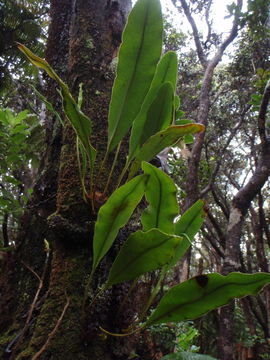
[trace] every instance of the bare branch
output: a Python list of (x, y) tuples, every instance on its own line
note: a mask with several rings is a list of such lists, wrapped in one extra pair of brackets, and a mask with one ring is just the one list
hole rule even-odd
[[(189, 22), (192, 28), (194, 40), (198, 56), (201, 63), (204, 67), (205, 67), (207, 63), (207, 60), (202, 47), (201, 43), (198, 29), (196, 24), (192, 16), (186, 1), (184, 0), (180, 0), (181, 4), (187, 19)], [(179, 9), (179, 8), (176, 3), (176, 0), (172, 0), (173, 3), (176, 8)]]
[(261, 141), (263, 147), (265, 147), (267, 140), (267, 138), (265, 126), (267, 110), (268, 105), (270, 97), (270, 80), (269, 80), (266, 85), (265, 89), (264, 90), (263, 96), (260, 107), (258, 118), (258, 128), (259, 134)]
[(208, 210), (207, 214), (207, 218), (210, 222), (211, 223), (207, 222), (209, 226), (216, 230), (215, 231), (218, 236), (220, 244), (224, 247), (225, 242), (225, 238), (224, 233), (217, 221), (215, 217), (216, 216), (213, 216), (211, 212)]
[(41, 278), (32, 268), (22, 261), (22, 263), (30, 272), (34, 274), (34, 276), (38, 279), (39, 283), (38, 288), (36, 292), (33, 300), (30, 307), (25, 324), (21, 332), (17, 335), (15, 343), (16, 343), (12, 351), (11, 359), (15, 358), (16, 351), (24, 340), (24, 336), (26, 333), (31, 323), (34, 310), (35, 310), (39, 296), (40, 293), (43, 287), (44, 280), (47, 270), (48, 263), (49, 257), (49, 250), (46, 255), (45, 262)]
[(212, 4), (212, 0), (208, 3), (206, 10), (205, 17), (208, 30), (207, 39), (206, 37), (205, 46), (206, 46), (209, 41), (211, 44), (212, 27), (212, 20), (211, 22), (209, 18), (211, 6)]
[(223, 195), (220, 191), (215, 185), (216, 184), (212, 184), (211, 191), (212, 189), (212, 194), (216, 204), (219, 206), (222, 211), (224, 215), (227, 220), (229, 219), (229, 208), (226, 200)]
[(230, 43), (234, 40), (238, 33), (239, 21), (239, 16), (243, 5), (243, 1), (241, 0), (237, 0), (237, 3), (238, 11), (235, 12), (235, 14), (232, 27), (228, 36), (222, 43), (219, 48), (214, 58), (218, 57), (216, 58), (220, 59), (217, 61), (219, 62), (224, 52)]
[(217, 245), (216, 241), (214, 240), (215, 238), (213, 233), (210, 228), (206, 227), (207, 228), (207, 232), (205, 229), (202, 229), (203, 237), (207, 239), (211, 245), (214, 250), (215, 250), (216, 254), (218, 254), (219, 257), (224, 258), (224, 252), (221, 248), (221, 247)]
[(233, 127), (231, 132), (225, 144), (218, 152), (217, 157), (216, 155), (217, 160), (215, 166), (215, 167), (212, 173), (208, 184), (200, 193), (200, 197), (204, 197), (211, 189), (212, 185), (214, 182), (219, 171), (220, 167), (223, 162), (223, 155), (228, 147), (235, 136), (240, 127), (244, 121), (245, 115), (247, 113), (251, 106), (250, 104), (246, 105), (246, 106), (241, 113), (239, 122)]

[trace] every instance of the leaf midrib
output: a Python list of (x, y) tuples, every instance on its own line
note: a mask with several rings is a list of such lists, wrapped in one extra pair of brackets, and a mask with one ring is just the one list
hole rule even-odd
[(136, 74), (139, 61), (136, 61), (140, 58), (143, 46), (143, 41), (145, 37), (146, 23), (147, 25), (149, 14), (149, 10), (150, 4), (149, 2), (146, 10), (145, 13), (143, 30), (139, 49), (137, 53), (135, 65), (134, 70), (132, 76), (129, 80), (128, 83), (128, 87), (126, 91), (124, 96), (124, 100), (121, 105), (120, 112), (118, 112), (119, 115), (117, 116), (116, 125), (114, 128), (110, 141), (109, 145), (109, 149), (113, 140), (118, 129), (119, 122), (122, 117), (124, 105), (126, 104), (126, 100), (130, 91), (131, 85)]
[(130, 262), (124, 267), (122, 267), (121, 271), (118, 272), (114, 278), (116, 278), (124, 271), (130, 267), (141, 257), (145, 254), (146, 254), (150, 251), (161, 246), (167, 241), (170, 239), (180, 237), (178, 236), (168, 236), (160, 243), (154, 246), (147, 248), (147, 250), (145, 250), (145, 249), (138, 254), (136, 255), (138, 256), (134, 257), (132, 261), (128, 261)]
[[(104, 234), (103, 239), (104, 239), (102, 243), (102, 247), (101, 247), (97, 257), (95, 258), (97, 258), (96, 262), (95, 260), (95, 267), (96, 267), (98, 263), (97, 259), (98, 260), (102, 256), (99, 254), (102, 254), (106, 241), (107, 238), (109, 237), (110, 231), (107, 231), (106, 233), (106, 237)], [(126, 195), (121, 203), (123, 203), (127, 198), (130, 194), (130, 193), (134, 192), (139, 185), (140, 185), (143, 178), (141, 178), (137, 183)], [(119, 213), (114, 217), (111, 227), (110, 225), (110, 229), (113, 228), (116, 222), (117, 216), (118, 218)], [(118, 230), (122, 227), (120, 226)]]
[[(213, 294), (223, 288), (229, 286), (234, 285), (249, 286), (258, 283), (258, 281), (254, 280), (254, 281), (247, 284), (240, 284), (236, 282), (232, 282), (229, 284), (223, 284), (209, 292), (208, 292), (205, 294), (201, 294), (201, 296), (191, 301), (186, 302), (174, 307), (169, 311), (165, 312), (158, 317), (154, 319), (154, 321), (148, 323), (148, 325), (154, 322), (156, 322), (160, 319), (167, 316), (171, 313), (176, 311), (179, 309), (180, 309), (188, 304), (194, 304), (197, 302), (198, 302), (205, 297), (205, 298)], [(260, 282), (264, 283), (264, 281), (262, 279)], [(243, 297), (247, 295), (242, 295), (239, 297)], [(226, 302), (225, 305), (227, 302), (226, 300)]]

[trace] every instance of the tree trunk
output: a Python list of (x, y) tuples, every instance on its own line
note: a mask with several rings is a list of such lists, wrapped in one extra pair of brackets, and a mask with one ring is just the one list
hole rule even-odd
[[(246, 185), (241, 188), (234, 197), (231, 205), (230, 216), (227, 230), (225, 256), (222, 272), (225, 275), (233, 271), (239, 271), (241, 267), (240, 258), (240, 244), (244, 220), (252, 201), (260, 192), (270, 175), (270, 140), (266, 131), (265, 125), (267, 109), (270, 98), (270, 82), (268, 82), (265, 88), (260, 108), (258, 119), (258, 130), (261, 141), (260, 147), (261, 153), (254, 173)], [(221, 309), (220, 314), (219, 352), (219, 358), (222, 360), (234, 360), (233, 321), (234, 306), (233, 303)]]
[[(5, 296), (1, 299), (0, 306), (2, 316), (1, 331), (5, 336), (1, 339), (0, 357), (10, 359), (52, 359), (57, 360), (90, 359), (127, 359), (132, 349), (134, 339), (124, 340), (104, 339), (98, 330), (98, 325), (108, 327), (117, 321), (113, 318), (116, 307), (128, 288), (126, 284), (107, 292), (95, 308), (94, 319), (89, 312), (82, 316), (82, 305), (85, 286), (91, 263), (91, 237), (96, 216), (83, 199), (77, 164), (74, 132), (70, 125), (65, 126), (62, 134), (61, 126), (53, 119), (48, 117), (46, 122), (47, 140), (47, 148), (39, 173), (39, 178), (28, 209), (22, 219), (21, 230), (14, 253), (3, 261), (1, 265), (4, 276), (0, 278), (0, 284), (4, 289)], [(79, 84), (83, 82), (83, 110), (93, 121), (93, 134), (92, 143), (103, 157), (106, 146), (107, 113), (114, 73), (113, 66), (121, 38), (121, 33), (132, 2), (123, 0), (114, 1), (106, 0), (97, 1), (89, 0), (51, 0), (51, 20), (47, 53), (47, 59), (62, 78), (69, 83), (70, 89), (75, 96), (78, 91)], [(103, 282), (111, 262), (110, 255), (101, 265), (95, 280), (95, 288)], [(60, 107), (54, 83), (48, 79), (47, 96), (59, 111)], [(96, 186), (97, 190), (104, 189), (108, 171), (105, 165), (105, 170), (100, 175)], [(48, 241), (50, 250), (44, 251), (44, 238)], [(128, 230), (124, 230), (120, 236), (125, 237)], [(120, 315), (119, 326), (123, 320)], [(123, 150), (122, 159), (126, 156)], [(116, 176), (119, 171), (116, 167)]]

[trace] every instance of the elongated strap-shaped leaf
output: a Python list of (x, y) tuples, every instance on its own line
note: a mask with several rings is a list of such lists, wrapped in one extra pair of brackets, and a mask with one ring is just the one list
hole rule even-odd
[(174, 183), (167, 174), (150, 164), (145, 162), (143, 162), (142, 168), (145, 173), (149, 175), (149, 179), (147, 185), (145, 195), (149, 205), (142, 214), (141, 219), (144, 231), (147, 231), (153, 228), (156, 228), (169, 234), (174, 234), (174, 225), (173, 220), (177, 215), (179, 210), (176, 196), (177, 190)]
[(165, 148), (174, 145), (179, 139), (179, 138), (183, 137), (188, 134), (192, 134), (205, 130), (204, 126), (201, 124), (194, 123), (192, 124), (181, 125), (177, 126), (178, 125), (171, 126), (166, 129), (161, 131), (150, 137), (136, 154), (135, 159), (131, 167), (129, 174), (129, 179), (139, 170), (142, 161), (149, 161), (152, 159)]
[(156, 229), (153, 229), (147, 232), (139, 231), (132, 234), (123, 245), (110, 270), (107, 286), (133, 279), (147, 272), (158, 269), (170, 262), (170, 261), (174, 255), (176, 247), (183, 238), (173, 235), (166, 234)]
[(45, 70), (49, 76), (57, 82), (60, 87), (63, 107), (65, 114), (72, 125), (77, 135), (81, 141), (84, 147), (90, 160), (91, 165), (93, 165), (96, 155), (96, 150), (92, 146), (90, 142), (90, 136), (92, 132), (91, 121), (79, 108), (76, 102), (69, 91), (68, 87), (59, 77), (48, 63), (47, 61), (37, 56), (29, 49), (22, 44), (18, 44), (18, 48), (23, 52), (30, 61), (34, 65)]
[(91, 122), (89, 118), (81, 111), (73, 98), (69, 92), (68, 93), (61, 89), (62, 101), (64, 111), (66, 116), (73, 126), (74, 129), (85, 149), (92, 165), (94, 164), (95, 159), (96, 155), (96, 151), (93, 147), (90, 142), (90, 136), (92, 132)]
[[(153, 132), (150, 121), (155, 122), (154, 116), (151, 116), (151, 111), (149, 111), (150, 106), (152, 105), (157, 96), (158, 91), (163, 84), (167, 82), (170, 82), (172, 86), (173, 94), (175, 91), (177, 75), (177, 57), (175, 53), (176, 52), (168, 51), (162, 58), (159, 63), (153, 80), (149, 91), (144, 101), (141, 109), (139, 113), (136, 117), (133, 125), (130, 139), (129, 154), (129, 159), (131, 160), (138, 146), (141, 146), (145, 141), (150, 136), (166, 127), (166, 121), (158, 127), (158, 124), (156, 124)], [(162, 96), (162, 93), (160, 91), (160, 96)], [(167, 126), (171, 125), (167, 122)], [(148, 130), (149, 125), (150, 125), (150, 129)], [(157, 103), (160, 99), (156, 101)]]
[(249, 295), (255, 295), (268, 283), (270, 283), (270, 273), (245, 274), (239, 273), (231, 273), (226, 276), (216, 273), (197, 276), (170, 289), (161, 300), (156, 309), (147, 321), (145, 326), (168, 322), (177, 322), (189, 319), (195, 319), (210, 311), (228, 303), (234, 298), (240, 298)]
[(32, 87), (33, 91), (35, 92), (38, 97), (45, 105), (47, 110), (52, 112), (56, 118), (57, 118), (60, 123), (60, 124), (64, 125), (64, 123), (60, 115), (55, 109), (52, 104), (52, 103), (49, 102), (46, 97), (42, 94), (33, 86)]
[(151, 160), (155, 156), (164, 149), (172, 145), (180, 138), (188, 134), (193, 134), (204, 130), (204, 126), (200, 124), (186, 124), (188, 125), (171, 126), (166, 129), (161, 131), (150, 137), (142, 147), (140, 151), (136, 155), (136, 159), (142, 161), (147, 161)]
[(151, 136), (164, 129), (171, 125), (173, 119), (174, 101), (174, 94), (172, 84), (168, 82), (162, 84), (157, 93), (157, 95), (147, 112), (146, 119), (141, 137), (140, 145), (144, 144), (147, 139)]
[[(57, 82), (61, 87), (64, 86), (68, 87), (67, 86), (60, 78), (56, 73), (51, 67), (46, 60), (41, 58), (33, 53), (32, 51), (22, 44), (21, 43), (17, 43), (19, 50), (23, 52), (32, 64), (36, 66), (45, 70), (49, 76)], [(61, 86), (60, 84), (61, 82)]]
[[(175, 233), (179, 236), (183, 236), (183, 241), (179, 245), (177, 249), (175, 258), (172, 261), (170, 265), (173, 266), (179, 261), (189, 248), (196, 234), (200, 229), (206, 216), (205, 205), (204, 201), (199, 200), (191, 206), (180, 218), (175, 225)], [(186, 236), (182, 235), (185, 234)]]
[(157, 64), (160, 58), (162, 45), (162, 34), (163, 28), (161, 8), (159, 0), (138, 0), (135, 5), (130, 14), (125, 28), (123, 34), (122, 43), (120, 47), (117, 74), (112, 91), (112, 95), (109, 112), (108, 147), (108, 152), (112, 151), (126, 134), (135, 118), (139, 112), (146, 95), (149, 89), (154, 76)]
[(102, 258), (105, 255), (112, 245), (118, 233), (119, 229), (123, 227), (127, 222), (144, 194), (148, 178), (148, 175), (139, 175), (116, 190), (109, 198), (104, 205), (100, 208), (95, 226), (93, 245), (93, 260), (92, 271), (94, 271)]

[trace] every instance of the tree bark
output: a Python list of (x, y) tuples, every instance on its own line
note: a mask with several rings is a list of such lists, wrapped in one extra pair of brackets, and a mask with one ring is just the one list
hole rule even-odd
[[(0, 303), (2, 317), (1, 332), (6, 335), (1, 341), (0, 358), (21, 360), (32, 359), (71, 359), (126, 359), (130, 354), (134, 340), (105, 340), (100, 336), (97, 325), (109, 326), (116, 321), (113, 315), (126, 290), (127, 285), (108, 291), (96, 306), (94, 319), (91, 312), (82, 317), (82, 305), (85, 286), (91, 263), (91, 238), (96, 215), (92, 213), (88, 204), (83, 200), (77, 165), (74, 130), (69, 125), (65, 126), (62, 134), (62, 127), (52, 118), (48, 117), (46, 123), (47, 149), (40, 168), (38, 181), (30, 204), (21, 221), (21, 232), (17, 240), (17, 246), (12, 257), (1, 264), (5, 276), (1, 276), (0, 283), (5, 290), (5, 294)], [(106, 145), (107, 112), (114, 75), (113, 64), (121, 39), (121, 33), (131, 6), (131, 1), (53, 0), (51, 0), (51, 21), (46, 58), (62, 78), (69, 83), (70, 89), (75, 96), (78, 91), (79, 84), (83, 82), (83, 110), (93, 121), (93, 129), (92, 145), (98, 149), (100, 156), (104, 156)], [(95, 288), (103, 282), (111, 262), (110, 256), (100, 265), (100, 270), (95, 279)], [(55, 83), (48, 79), (47, 95), (59, 112), (61, 108), (55, 89)], [(104, 188), (108, 171), (105, 166), (105, 171), (98, 177), (97, 190)], [(25, 316), (32, 307), (34, 310), (25, 330)], [(50, 261), (44, 249), (44, 238), (49, 242)], [(119, 237), (125, 237), (128, 230), (124, 230)], [(120, 315), (119, 326), (123, 320)], [(124, 160), (125, 151), (121, 155)], [(116, 176), (120, 169), (116, 168)], [(115, 256), (112, 250), (111, 257)]]

